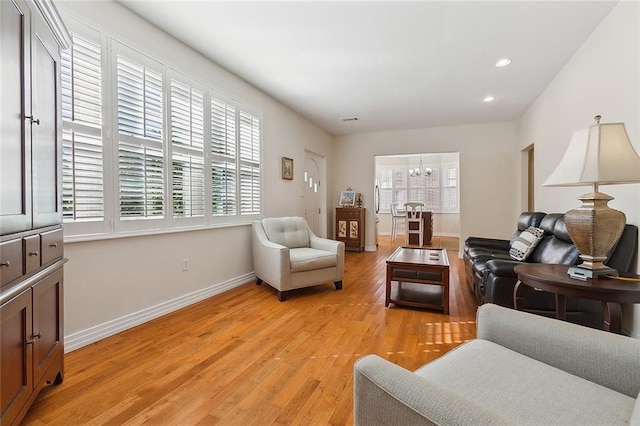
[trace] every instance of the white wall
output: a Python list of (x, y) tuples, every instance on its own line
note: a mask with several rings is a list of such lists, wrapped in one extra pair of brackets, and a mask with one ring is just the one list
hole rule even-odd
[[(640, 4), (636, 2), (620, 2), (590, 36), (522, 118), (519, 122), (519, 143), (521, 149), (533, 143), (535, 147), (536, 210), (562, 212), (581, 205), (576, 197), (590, 191), (590, 187), (574, 188), (550, 188), (540, 186), (553, 170), (567, 147), (572, 130), (593, 125), (593, 116), (600, 114), (603, 122), (625, 122), (629, 136), (637, 152), (640, 152)], [(616, 198), (609, 205), (627, 214), (627, 222), (638, 225), (640, 221), (640, 184), (617, 186), (603, 186), (600, 190)], [(635, 337), (640, 337), (640, 304), (623, 307), (624, 328)]]
[(376, 155), (459, 152), (460, 166), (460, 240), (462, 245), (467, 236), (484, 236), (509, 239), (515, 228), (519, 212), (519, 167), (520, 157), (517, 140), (517, 129), (515, 121), (484, 124), (379, 132), (335, 137), (333, 156), (333, 198), (329, 206), (337, 206), (340, 191), (349, 187), (363, 193), (364, 205), (367, 209), (365, 246), (367, 250), (375, 250), (375, 238), (373, 200)]
[[(250, 248), (250, 226), (243, 226), (149, 236), (65, 244), (65, 256), (69, 259), (65, 271), (65, 331), (69, 348), (73, 349), (105, 335), (154, 316), (159, 309), (170, 309), (178, 303), (193, 300), (193, 293), (200, 297), (250, 280), (253, 269)], [(263, 134), (264, 216), (304, 215), (304, 198), (298, 195), (303, 188), (302, 175), (306, 149), (330, 158), (332, 137), (299, 115), (141, 19), (116, 2), (55, 2), (63, 16), (74, 16), (89, 25), (105, 30), (152, 57), (173, 67), (189, 76), (209, 84), (223, 93), (263, 110)], [(295, 175), (293, 181), (281, 180), (281, 156), (293, 158)], [(190, 270), (182, 273), (181, 262), (183, 258), (189, 258)], [(326, 173), (331, 176), (330, 162)]]

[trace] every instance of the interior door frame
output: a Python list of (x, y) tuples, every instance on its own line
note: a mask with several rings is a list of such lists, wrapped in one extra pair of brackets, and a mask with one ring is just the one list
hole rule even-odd
[[(307, 162), (310, 161), (314, 162), (317, 166), (319, 175), (318, 178), (318, 192), (316, 194), (317, 200), (316, 200), (320, 210), (318, 220), (319, 229), (313, 231), (319, 236), (325, 238), (327, 237), (327, 220), (328, 216), (327, 207), (327, 195), (326, 172), (326, 157), (315, 152), (305, 149), (304, 171), (307, 171)], [(315, 212), (308, 211), (308, 206), (307, 199), (312, 193), (307, 181), (302, 180), (303, 188), (303, 193), (305, 197), (305, 202), (304, 209), (306, 218), (311, 214), (315, 214)]]

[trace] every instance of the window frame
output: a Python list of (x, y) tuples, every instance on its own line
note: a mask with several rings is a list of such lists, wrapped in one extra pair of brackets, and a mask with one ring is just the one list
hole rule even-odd
[[(105, 32), (70, 18), (67, 25), (73, 33), (85, 39), (87, 32), (99, 35), (101, 57), (102, 83), (102, 125), (101, 129), (103, 153), (103, 192), (104, 208), (103, 219), (84, 221), (64, 219), (65, 241), (81, 241), (124, 237), (128, 236), (156, 234), (221, 227), (246, 225), (261, 217), (263, 209), (263, 157), (264, 153), (263, 134), (264, 125), (262, 111), (226, 95), (211, 83), (193, 78), (176, 68), (141, 52), (138, 48)], [(173, 157), (179, 153), (196, 152), (183, 146), (174, 146), (171, 124), (171, 83), (172, 79), (202, 93), (203, 110), (202, 125), (203, 143), (202, 152), (202, 187), (204, 191), (204, 215), (187, 217), (174, 216), (173, 203)], [(118, 132), (118, 84), (117, 61), (118, 55), (133, 62), (140, 61), (162, 77), (162, 138), (158, 140), (146, 140)], [(163, 217), (136, 218), (120, 218), (119, 147), (121, 142), (162, 147), (163, 169)], [(212, 205), (212, 161), (216, 158), (212, 153), (211, 102), (214, 98), (234, 108), (236, 117), (233, 164), (237, 167), (234, 193), (236, 206), (234, 214), (214, 215)], [(258, 210), (248, 214), (241, 214), (241, 189), (240, 174), (241, 164), (246, 164), (240, 158), (240, 114), (249, 114), (257, 123), (258, 156), (253, 163), (258, 173), (258, 182), (253, 188), (256, 195)], [(65, 131), (73, 129), (75, 125), (67, 120), (62, 125)]]
[[(380, 212), (384, 214), (391, 214), (390, 204), (398, 201), (400, 210), (404, 208), (403, 200), (408, 200), (412, 191), (421, 192), (418, 200), (411, 198), (411, 202), (421, 202), (425, 203), (425, 209), (437, 214), (459, 214), (459, 162), (441, 162), (443, 163), (424, 164), (424, 169), (432, 169), (432, 175), (428, 178), (424, 172), (418, 177), (411, 177), (410, 172), (413, 166), (405, 164), (387, 164), (378, 166), (376, 177), (380, 183)], [(444, 208), (445, 191), (454, 187), (456, 205), (452, 208)], [(445, 186), (445, 172), (455, 168), (455, 186), (449, 187)], [(383, 174), (387, 172), (391, 169), (391, 188), (383, 188)], [(429, 201), (431, 191), (437, 191), (437, 201), (434, 209), (434, 203)], [(403, 178), (397, 178), (398, 173)], [(389, 206), (385, 205), (389, 199)]]

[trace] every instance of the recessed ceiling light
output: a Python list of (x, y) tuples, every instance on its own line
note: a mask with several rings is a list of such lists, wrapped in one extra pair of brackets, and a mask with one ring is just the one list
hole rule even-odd
[(511, 60), (508, 58), (502, 58), (504, 59), (500, 59), (495, 65), (497, 67), (504, 67), (509, 65), (510, 63), (511, 65)]
[(494, 101), (496, 98), (493, 96), (485, 96), (487, 97), (483, 98), (483, 101), (488, 103)]

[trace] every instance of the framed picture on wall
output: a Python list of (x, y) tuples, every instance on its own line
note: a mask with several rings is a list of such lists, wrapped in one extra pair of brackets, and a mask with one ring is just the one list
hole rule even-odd
[(282, 179), (289, 180), (293, 180), (294, 166), (294, 160), (290, 158), (284, 157), (282, 157)]
[(339, 203), (340, 206), (345, 207), (353, 207), (355, 203), (355, 191), (341, 191)]

